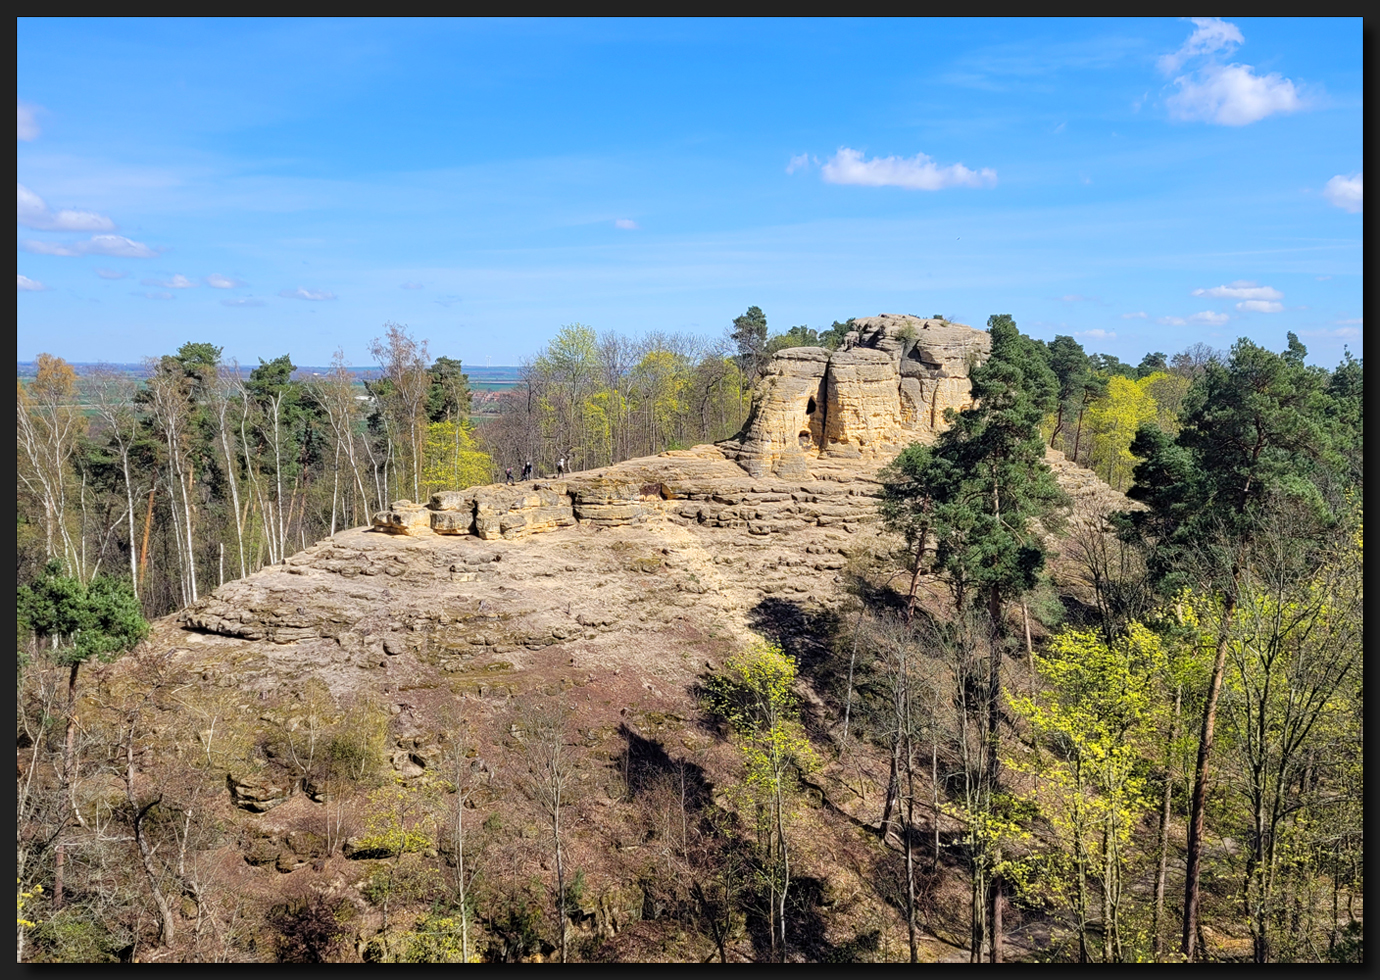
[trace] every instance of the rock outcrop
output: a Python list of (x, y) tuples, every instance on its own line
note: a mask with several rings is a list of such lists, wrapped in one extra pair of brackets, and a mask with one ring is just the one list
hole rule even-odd
[(961, 409), (971, 404), (969, 370), (991, 351), (987, 333), (963, 325), (905, 315), (886, 314), (854, 321), (856, 328), (836, 352), (813, 347), (791, 348), (776, 353), (757, 389), (749, 419), (741, 435), (720, 445), (753, 476), (799, 477), (808, 471), (810, 458), (875, 459), (888, 458), (913, 441), (930, 441), (945, 427), (944, 413), (947, 408)]

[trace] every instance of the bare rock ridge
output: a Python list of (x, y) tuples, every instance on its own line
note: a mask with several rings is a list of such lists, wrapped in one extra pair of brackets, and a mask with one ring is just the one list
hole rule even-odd
[[(749, 628), (747, 611), (774, 593), (797, 594), (816, 602), (834, 594), (856, 531), (876, 520), (877, 470), (908, 442), (931, 439), (943, 426), (942, 410), (970, 403), (969, 369), (989, 351), (988, 334), (954, 323), (885, 314), (861, 320), (840, 351), (798, 347), (775, 355), (740, 437), (548, 480), (434, 493), (425, 505), (402, 499), (374, 516), (372, 527), (342, 532), (273, 567), (218, 589), (179, 617), (186, 629), (252, 643), (266, 656), (265, 683), (317, 672), (346, 690), (358, 684), (341, 667), (378, 668), (421, 658), (410, 667), (463, 673), (488, 654), (514, 655), (626, 628), (642, 634), (683, 618), (692, 605), (696, 622), (735, 633)], [(292, 656), (277, 657), (268, 650), (291, 646)]]
[(885, 314), (858, 320), (840, 348), (833, 352), (817, 347), (788, 348), (776, 354), (756, 391), (749, 421), (740, 436), (720, 445), (752, 475), (803, 476), (813, 459), (883, 459), (893, 456), (912, 441), (931, 441), (943, 427), (946, 408), (961, 409), (971, 404), (969, 370), (990, 353), (990, 335), (963, 325), (905, 315)]

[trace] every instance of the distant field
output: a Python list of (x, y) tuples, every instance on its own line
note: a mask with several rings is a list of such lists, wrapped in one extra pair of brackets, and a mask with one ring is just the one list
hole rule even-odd
[[(471, 388), (476, 391), (503, 391), (518, 384), (520, 368), (516, 366), (467, 366), (463, 369), (470, 379)], [(147, 375), (143, 363), (129, 363), (117, 364), (105, 363), (69, 362), (79, 376), (89, 373), (97, 368), (110, 369), (130, 377), (142, 378)], [(300, 379), (329, 373), (331, 368), (327, 366), (299, 366), (293, 376)], [(380, 372), (378, 367), (351, 367), (350, 371), (360, 381), (377, 377)], [(17, 362), (17, 378), (30, 379), (36, 376), (36, 362)], [(254, 365), (240, 365), (246, 374)]]

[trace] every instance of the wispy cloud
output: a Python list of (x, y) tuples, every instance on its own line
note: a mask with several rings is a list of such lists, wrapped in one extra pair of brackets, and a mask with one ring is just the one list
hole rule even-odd
[(810, 164), (810, 156), (806, 153), (792, 156), (789, 160), (785, 170), (786, 174), (790, 175), (799, 170), (807, 168)]
[(17, 223), (28, 228), (47, 231), (107, 231), (115, 229), (115, 224), (109, 217), (88, 211), (70, 210), (52, 211), (41, 197), (21, 184), (17, 184)]
[(33, 253), (67, 257), (94, 255), (124, 258), (154, 258), (158, 253), (147, 245), (134, 241), (122, 236), (105, 234), (92, 236), (89, 240), (70, 243), (61, 243), (27, 240), (21, 243), (23, 250)]
[(1341, 319), (1334, 322), (1340, 325), (1350, 325), (1359, 326), (1363, 324), (1363, 318), (1353, 318)]
[(1194, 289), (1190, 295), (1241, 300), (1283, 300), (1283, 293), (1271, 287), (1258, 285), (1255, 281), (1238, 280), (1228, 284), (1206, 289), (1202, 288)]
[(156, 287), (160, 287), (164, 289), (182, 289), (193, 288), (197, 285), (181, 274), (176, 274), (169, 279), (163, 280), (148, 278), (141, 280), (141, 285)]
[(400, 285), (400, 288), (407, 290), (419, 290), (424, 288), (423, 283), (409, 281)]
[(1228, 322), (1230, 318), (1229, 314), (1220, 313), (1213, 311), (1202, 311), (1192, 314), (1187, 318), (1189, 322), (1193, 323), (1211, 325), (1219, 325)]
[(266, 304), (263, 300), (251, 297), (228, 297), (221, 300), (221, 305), (229, 307), (261, 307)]
[(33, 141), (38, 137), (40, 130), (36, 120), (36, 115), (39, 107), (17, 99), (17, 141)]
[(1079, 294), (1067, 294), (1059, 297), (1061, 302), (1070, 303), (1086, 302), (1095, 301), (1090, 297), (1084, 296)]
[(244, 281), (219, 274), (211, 274), (204, 279), (208, 286), (218, 289), (230, 289), (248, 285)]
[(436, 298), (434, 302), (447, 308), (453, 305), (460, 303), (462, 299), (459, 295), (451, 294), (447, 294)]
[(1283, 308), (1281, 303), (1273, 301), (1257, 300), (1250, 300), (1236, 303), (1236, 309), (1247, 312), (1274, 313), (1282, 312)]
[(621, 218), (614, 221), (615, 228), (622, 230), (638, 230), (640, 226), (632, 219)]
[(1196, 29), (1177, 51), (1162, 55), (1156, 63), (1162, 73), (1170, 75), (1179, 70), (1185, 62), (1194, 57), (1222, 52), (1229, 53), (1244, 42), (1244, 37), (1235, 25), (1215, 17), (1211, 18), (1190, 18)]
[(289, 298), (312, 301), (335, 300), (336, 296), (331, 292), (325, 290), (311, 289), (299, 287), (295, 289), (284, 289), (277, 294), (284, 298)]
[(1329, 180), (1324, 187), (1323, 194), (1330, 203), (1350, 213), (1361, 213), (1363, 208), (1363, 174), (1357, 173), (1348, 176), (1336, 175)]
[(105, 268), (97, 268), (95, 271), (100, 278), (108, 280), (117, 280), (125, 278), (130, 274), (126, 271), (122, 271)]
[(166, 291), (149, 291), (145, 292), (135, 292), (130, 294), (152, 300), (159, 300), (161, 301), (174, 299), (174, 294)]
[(1185, 326), (1187, 321), (1183, 318), (1175, 316), (1163, 316), (1156, 318), (1155, 322), (1161, 325), (1170, 326)]
[(21, 274), (17, 274), (17, 291), (43, 291), (46, 287), (40, 282), (29, 278)]
[(1206, 59), (1197, 69), (1177, 77), (1173, 82), (1177, 90), (1166, 101), (1171, 117), (1188, 121), (1201, 121), (1230, 126), (1243, 126), (1277, 113), (1296, 111), (1305, 107), (1304, 99), (1294, 83), (1277, 72), (1259, 76), (1251, 65), (1224, 63), (1220, 56), (1228, 55), (1244, 42), (1244, 37), (1235, 25), (1217, 18), (1192, 18), (1196, 29), (1177, 51), (1162, 56), (1156, 64), (1167, 76), (1178, 71), (1189, 61), (1200, 58)]
[(959, 163), (940, 168), (927, 154), (920, 153), (910, 159), (893, 156), (866, 160), (861, 151), (843, 147), (822, 167), (822, 176), (829, 183), (877, 187), (894, 186), (912, 190), (938, 190), (953, 187), (979, 187), (996, 185), (997, 173), (988, 167), (976, 172)]
[(1148, 315), (1145, 311), (1139, 311), (1141, 312), (1124, 313), (1120, 315), (1122, 319), (1126, 320), (1139, 319), (1147, 319)]
[(1111, 339), (1115, 339), (1117, 335), (1114, 331), (1108, 331), (1098, 328), (1095, 328), (1084, 331), (1078, 332), (1074, 335), (1100, 340)]

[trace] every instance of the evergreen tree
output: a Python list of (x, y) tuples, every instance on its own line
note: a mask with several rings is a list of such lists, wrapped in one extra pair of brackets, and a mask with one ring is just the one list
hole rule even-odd
[[(970, 374), (974, 406), (959, 412), (945, 412), (950, 425), (930, 452), (913, 446), (883, 473), (883, 521), (906, 537), (919, 564), (927, 534), (935, 535), (933, 568), (946, 577), (960, 614), (972, 597), (984, 602), (989, 618), (990, 650), (985, 704), (987, 741), (983, 796), (990, 811), (999, 780), (1003, 606), (1035, 587), (1045, 564), (1045, 551), (1033, 524), (1065, 499), (1045, 462), (1041, 423), (1057, 402), (1059, 387), (1044, 345), (1020, 333), (1010, 314), (990, 316), (991, 355)], [(974, 945), (980, 943), (985, 920), (994, 961), (1001, 956), (1001, 881), (991, 881), (987, 896), (990, 912), (974, 907)], [(974, 855), (975, 866), (990, 870), (1000, 864), (1000, 854)]]
[[(34, 582), (17, 589), (17, 610), (21, 631), (31, 631), (36, 640), (47, 641), (50, 659), (69, 670), (66, 706), (66, 726), (59, 794), (66, 800), (73, 777), (76, 721), (76, 700), (80, 667), (90, 659), (109, 660), (136, 646), (150, 632), (129, 582), (97, 575), (88, 583), (66, 574), (60, 561), (50, 559)], [(60, 840), (56, 845), (52, 906), (55, 911), (63, 904), (65, 850)]]

